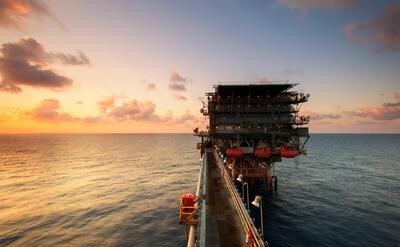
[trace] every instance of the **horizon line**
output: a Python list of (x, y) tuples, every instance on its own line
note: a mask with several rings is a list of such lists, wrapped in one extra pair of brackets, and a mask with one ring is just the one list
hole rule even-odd
[[(14, 135), (35, 134), (39, 135), (52, 134), (62, 134), (66, 135), (71, 134), (80, 134), (87, 135), (94, 134), (92, 135), (101, 134), (194, 134), (191, 132), (17, 132), (1, 133), (0, 131), (0, 135)], [(317, 134), (400, 134), (400, 132), (311, 132), (310, 135)]]

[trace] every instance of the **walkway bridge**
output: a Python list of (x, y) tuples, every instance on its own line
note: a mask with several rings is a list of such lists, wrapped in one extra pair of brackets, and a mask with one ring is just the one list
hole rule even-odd
[(249, 215), (248, 211), (226, 169), (223, 165), (223, 162), (214, 148), (206, 149), (202, 159), (202, 165), (200, 171), (196, 195), (199, 198), (197, 202), (199, 221), (197, 225), (190, 225), (188, 232), (188, 246), (267, 246), (267, 242), (264, 242)]

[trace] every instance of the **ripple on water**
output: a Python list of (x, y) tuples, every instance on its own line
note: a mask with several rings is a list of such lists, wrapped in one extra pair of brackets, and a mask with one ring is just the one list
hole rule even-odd
[[(195, 148), (196, 138), (190, 135), (170, 134), (139, 134), (135, 135), (4, 135), (0, 137), (0, 245), (23, 246), (185, 246), (185, 227), (178, 224), (177, 205), (180, 192), (194, 192), (199, 168), (199, 154)], [(276, 165), (275, 171), (279, 178), (278, 193), (270, 195), (265, 206), (265, 230), (268, 241), (273, 246), (400, 246), (400, 193), (400, 170), (399, 163), (400, 135), (312, 135), (308, 145), (309, 155), (301, 158), (298, 165), (287, 159)]]

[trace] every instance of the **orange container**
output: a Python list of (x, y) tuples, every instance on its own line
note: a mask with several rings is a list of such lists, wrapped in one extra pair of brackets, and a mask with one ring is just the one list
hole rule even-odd
[(230, 148), (232, 149), (227, 149), (226, 154), (229, 157), (241, 157), (243, 155), (243, 151), (239, 148)]

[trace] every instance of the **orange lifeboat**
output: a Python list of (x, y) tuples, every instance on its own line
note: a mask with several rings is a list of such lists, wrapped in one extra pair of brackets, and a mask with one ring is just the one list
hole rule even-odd
[(257, 148), (254, 153), (255, 156), (258, 157), (262, 157), (266, 158), (271, 156), (271, 149), (268, 147), (264, 147), (266, 148)]
[(293, 158), (299, 155), (299, 150), (295, 149), (288, 149), (284, 147), (281, 147), (280, 152), (281, 157), (288, 158)]
[(179, 213), (180, 219), (180, 224), (188, 224), (193, 223), (193, 220), (197, 220), (197, 215), (196, 217), (192, 217), (192, 220), (188, 222), (188, 218), (190, 220), (189, 218), (194, 211), (196, 207), (195, 206), (195, 196), (192, 194), (183, 194), (180, 199)]
[(242, 149), (238, 148), (230, 148), (232, 149), (227, 149), (226, 154), (228, 157), (237, 158), (235, 157), (240, 157), (244, 154), (243, 153)]

